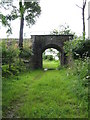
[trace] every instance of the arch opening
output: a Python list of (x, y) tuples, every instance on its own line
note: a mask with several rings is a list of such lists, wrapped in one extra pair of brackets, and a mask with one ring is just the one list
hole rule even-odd
[(43, 51), (42, 56), (42, 68), (45, 69), (58, 69), (59, 68), (61, 64), (60, 60), (61, 54), (62, 53), (55, 48), (49, 47), (51, 48), (47, 48)]
[(62, 67), (63, 66), (67, 64), (68, 64), (68, 60), (64, 50), (63, 48), (65, 40), (66, 41), (70, 41), (68, 40), (73, 39), (73, 35), (33, 35), (32, 38), (33, 43), (32, 48), (33, 53), (32, 56), (31, 61), (32, 65), (32, 69), (41, 69), (43, 68), (42, 64), (43, 66), (42, 62), (43, 64), (42, 59), (43, 55), (42, 55), (44, 51), (48, 48), (54, 48), (58, 50), (61, 54), (60, 62)]

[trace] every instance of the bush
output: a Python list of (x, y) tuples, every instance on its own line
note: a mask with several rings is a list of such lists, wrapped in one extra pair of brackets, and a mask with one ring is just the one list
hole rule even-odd
[(20, 58), (26, 59), (30, 59), (30, 58), (32, 54), (32, 52), (30, 48), (25, 48), (21, 51)]
[(89, 50), (90, 46), (90, 40), (85, 40), (85, 41), (80, 38), (75, 38), (74, 40), (70, 41), (66, 41), (64, 47), (64, 49), (67, 54), (68, 57), (71, 53), (74, 59), (76, 59), (80, 58), (84, 58), (87, 57), (85, 56), (90, 57), (90, 48)]
[(52, 61), (54, 60), (53, 55), (43, 55), (43, 59), (45, 60)]
[(9, 41), (3, 40), (0, 45), (2, 48), (2, 75), (3, 77), (7, 77), (11, 75), (16, 75), (20, 72), (26, 69), (25, 64), (24, 64), (22, 59), (19, 58), (20, 52), (17, 44), (16, 41)]
[(9, 71), (9, 66), (7, 65), (2, 65), (2, 75), (3, 77), (7, 77), (11, 75), (13, 75), (11, 71)]
[(85, 56), (90, 57), (90, 40), (85, 40), (87, 41), (84, 41), (77, 47), (72, 50), (74, 59), (76, 59), (80, 57), (80, 58), (84, 58), (87, 57)]
[[(79, 98), (77, 99), (85, 100), (85, 101), (87, 105), (88, 99), (88, 89), (90, 76), (88, 75), (90, 75), (89, 72), (88, 68), (89, 64), (89, 59), (87, 58), (88, 59), (84, 59), (82, 62), (82, 59), (80, 59), (74, 60), (73, 65), (73, 66), (68, 68), (67, 75), (71, 77), (72, 77), (73, 80), (71, 84), (72, 88), (71, 88), (73, 93), (75, 93), (75, 95)], [(75, 75), (75, 79), (73, 79), (74, 77)], [(73, 87), (72, 85), (73, 83)]]
[(11, 65), (11, 64), (15, 62), (19, 55), (19, 49), (15, 47), (15, 42), (12, 42), (12, 45), (8, 45), (8, 44), (4, 39), (2, 42), (2, 65), (7, 64), (9, 64), (9, 69)]
[(88, 69), (89, 64), (90, 60), (89, 62), (90, 52), (90, 48), (89, 50), (90, 46), (90, 40), (88, 40), (84, 41), (79, 38), (77, 39), (75, 39), (71, 41), (67, 42), (65, 42), (65, 44), (64, 49), (67, 54), (67, 56), (68, 56), (72, 55), (75, 60), (72, 61), (74, 61), (71, 67), (72, 67), (73, 71), (73, 74), (77, 74), (78, 75), (78, 79), (79, 83), (81, 81), (82, 85), (83, 83), (85, 87), (88, 83), (87, 79), (85, 79), (89, 77), (89, 72), (88, 71), (89, 67)]
[(2, 49), (2, 76), (5, 77), (9, 76), (10, 75), (17, 74), (19, 72), (17, 68), (17, 64), (16, 66), (17, 61), (19, 61), (19, 57), (18, 59), (19, 54), (19, 50), (17, 46), (16, 45), (15, 41), (12, 41), (10, 44), (9, 41), (3, 40), (0, 45), (1, 45)]

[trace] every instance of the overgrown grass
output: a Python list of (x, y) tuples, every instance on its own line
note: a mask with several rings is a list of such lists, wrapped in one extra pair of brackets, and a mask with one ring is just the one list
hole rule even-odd
[(50, 71), (51, 70), (45, 71), (38, 70), (34, 71), (30, 71), (11, 78), (4, 78), (3, 81), (3, 102), (2, 100), (3, 106), (3, 117), (10, 117), (17, 118), (15, 117), (24, 118), (88, 118), (88, 89), (87, 85), (85, 88), (81, 83), (83, 81), (79, 81), (78, 76), (77, 74), (73, 74), (73, 73), (72, 69), (66, 68), (64, 68), (59, 71), (58, 70), (54, 70)]
[(43, 63), (43, 68), (51, 69), (49, 68), (55, 69), (59, 67), (60, 65), (60, 61), (59, 60), (55, 61), (44, 60)]

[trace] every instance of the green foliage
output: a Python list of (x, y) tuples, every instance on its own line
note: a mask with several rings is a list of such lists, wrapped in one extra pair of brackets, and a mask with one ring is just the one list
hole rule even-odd
[(11, 44), (13, 45), (8, 45), (10, 44), (9, 41), (7, 41), (3, 40), (2, 43), (2, 64), (9, 64), (9, 65), (15, 62), (15, 61), (18, 57), (19, 53), (19, 49), (17, 48), (15, 48), (15, 43), (13, 40)]
[(28, 59), (29, 60), (32, 54), (32, 52), (30, 48), (24, 48), (21, 52), (20, 57), (24, 59)]
[(3, 12), (0, 12), (0, 21), (1, 25), (0, 26), (8, 27), (7, 28), (6, 34), (7, 32), (9, 36), (11, 33), (12, 35), (12, 31), (11, 24), (10, 23), (11, 19), (10, 15), (6, 15), (6, 13), (2, 11), (3, 7), (5, 10), (10, 10), (10, 7), (12, 3), (12, 0), (9, 2), (5, 2), (5, 0), (1, 0), (0, 3), (0, 10)]
[(27, 25), (29, 25), (30, 27), (30, 25), (35, 23), (36, 19), (36, 17), (39, 17), (41, 10), (40, 6), (39, 6), (38, 2), (24, 2), (24, 8), (27, 14), (25, 17), (25, 19), (27, 23)]
[(74, 67), (73, 65), (74, 74), (78, 75), (78, 79), (80, 83), (81, 80), (81, 82), (84, 86), (88, 86), (88, 81), (89, 83), (88, 79), (89, 81), (88, 77), (89, 79), (89, 67), (88, 69), (89, 65), (89, 58), (88, 57), (83, 60), (81, 59), (75, 60)]
[(26, 70), (26, 65), (24, 64), (24, 60), (30, 60), (30, 59), (32, 52), (30, 48), (25, 43), (24, 48), (22, 54), (21, 54), (22, 56), (20, 57), (20, 52), (21, 52), (18, 47), (18, 43), (17, 45), (16, 41), (9, 41), (3, 40), (0, 44), (0, 45), (2, 48), (2, 76), (4, 77), (8, 77), (12, 75), (17, 75), (18, 73)]
[[(10, 69), (8, 64), (6, 65), (2, 65), (2, 76), (5, 77), (9, 77), (14, 75), (18, 75), (21, 69), (20, 64), (18, 67), (18, 65), (14, 63), (14, 66), (12, 63)], [(20, 66), (20, 70), (19, 68)]]
[(5, 27), (8, 23), (5, 16), (1, 14), (0, 13), (0, 17), (2, 21), (1, 21), (4, 26), (5, 24)]
[(73, 81), (75, 82), (74, 88), (75, 87), (73, 90), (78, 97), (78, 98), (82, 99), (82, 98), (86, 100), (87, 102), (88, 100), (87, 96), (86, 98), (85, 95), (88, 89), (87, 88), (89, 84), (89, 77), (90, 79), (89, 73), (90, 75), (89, 70), (89, 68), (88, 68), (90, 60), (89, 62), (90, 53), (90, 49), (89, 51), (90, 46), (90, 42), (89, 40), (83, 41), (85, 40), (81, 40), (81, 38), (78, 38), (71, 41), (67, 42), (65, 42), (65, 44), (64, 49), (67, 54), (67, 56), (71, 57), (70, 56), (70, 55), (74, 56), (72, 57), (76, 59), (77, 57), (77, 60), (73, 60), (73, 64), (71, 65), (69, 70), (67, 74), (69, 75), (71, 74), (76, 76), (77, 74), (77, 80)]
[(65, 25), (67, 24), (63, 25), (60, 25), (60, 26), (59, 30), (55, 29), (51, 32), (51, 34), (58, 35), (63, 35), (61, 34), (67, 35), (71, 34), (75, 35), (75, 33), (71, 31), (70, 27), (68, 26), (70, 25)]
[(25, 15), (25, 18), (24, 18), (29, 26), (35, 23), (36, 19), (36, 17), (39, 17), (41, 10), (41, 9), (38, 2), (33, 2), (35, 1), (29, 2), (24, 2), (24, 5), (22, 5), (22, 0), (19, 2), (17, 1), (19, 5), (19, 10), (17, 6), (15, 6), (14, 1), (7, 2), (3, 1), (0, 2), (0, 8), (4, 8), (5, 10), (9, 10), (10, 7), (11, 9), (11, 13), (6, 15), (5, 15), (2, 13), (0, 13), (0, 18), (1, 22), (4, 26), (8, 26), (9, 30), (8, 28), (7, 32), (12, 33), (12, 30), (10, 26), (11, 21), (17, 19), (18, 17), (22, 17), (22, 15)]
[(0, 13), (0, 21), (1, 19), (0, 23), (5, 27), (8, 27), (7, 32), (8, 34), (12, 34), (12, 30), (10, 24), (10, 22), (8, 20), (8, 16), (6, 16)]
[(89, 97), (84, 95), (88, 94), (88, 90), (90, 75), (89, 70), (88, 65), (89, 67), (89, 62), (90, 62), (88, 58), (86, 60), (85, 58), (82, 62), (82, 59), (75, 60), (72, 68), (69, 68), (67, 75), (68, 73), (68, 75), (72, 74), (72, 76), (77, 76), (77, 78), (74, 82), (73, 80), (74, 83), (73, 90), (72, 90), (76, 95), (79, 99), (84, 99), (87, 104), (88, 98)]
[(5, 77), (13, 75), (11, 71), (9, 69), (9, 65), (2, 65), (2, 76)]
[(43, 59), (45, 60), (52, 61), (54, 60), (53, 55), (43, 55)]
[(79, 38), (75, 38), (75, 39), (70, 41), (66, 41), (64, 44), (64, 49), (67, 54), (68, 57), (71, 53), (74, 58), (80, 58), (78, 57), (83, 58), (87, 57), (85, 56), (90, 57), (90, 49), (89, 51), (90, 45), (90, 40), (84, 40), (86, 41), (82, 40), (79, 36)]
[(30, 40), (24, 40), (23, 48), (20, 52), (20, 58), (22, 58), (24, 60), (30, 60), (31, 54), (32, 56), (32, 51), (30, 43)]
[[(80, 57), (81, 58), (90, 57), (90, 40), (84, 40), (86, 41), (82, 41), (80, 45), (72, 50), (73, 54), (73, 57), (76, 58)], [(78, 56), (77, 57), (77, 55), (78, 55)]]
[(6, 77), (10, 75), (15, 74), (19, 72), (17, 68), (17, 64), (16, 66), (17, 62), (18, 60), (19, 62), (19, 57), (18, 59), (19, 54), (19, 50), (20, 49), (16, 48), (15, 43), (15, 41), (11, 41), (13, 42), (3, 40), (1, 44), (2, 48), (2, 75)]

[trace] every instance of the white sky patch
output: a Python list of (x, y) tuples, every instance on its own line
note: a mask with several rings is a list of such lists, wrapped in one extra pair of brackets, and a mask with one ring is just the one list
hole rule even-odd
[[(55, 29), (58, 29), (60, 25), (65, 25), (65, 23), (70, 26), (70, 29), (74, 32), (79, 35), (82, 35), (83, 26), (82, 21), (82, 9), (78, 8), (76, 5), (77, 4), (82, 7), (83, 0), (71, 0), (65, 1), (67, 0), (40, 0), (41, 11), (41, 15), (37, 19), (35, 26), (34, 24), (30, 29), (28, 26), (24, 26), (24, 34), (25, 36), (23, 37), (30, 37), (30, 35), (37, 34), (48, 34)], [(20, 21), (18, 18), (17, 20), (13, 21), (12, 24), (13, 30), (13, 34), (9, 37), (15, 38), (19, 38)], [(88, 4), (89, 3), (87, 3), (85, 11), (86, 27), (86, 37), (88, 33), (88, 19), (87, 21), (88, 15)], [(0, 35), (1, 39), (3, 36), (5, 39), (6, 35), (6, 31), (5, 28), (2, 28), (0, 31), (2, 31)], [(87, 0), (87, 2), (90, 1), (88, 0)]]
[(88, 7), (88, 36), (90, 40), (90, 2), (89, 0)]

